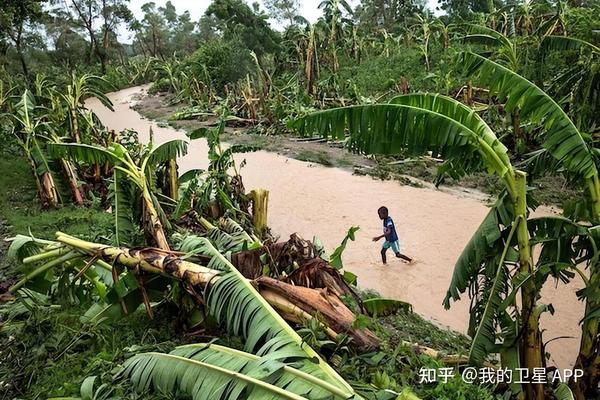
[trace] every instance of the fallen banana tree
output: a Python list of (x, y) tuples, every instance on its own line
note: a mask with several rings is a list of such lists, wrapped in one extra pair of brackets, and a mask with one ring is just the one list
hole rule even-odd
[(344, 279), (342, 275), (318, 254), (313, 243), (303, 239), (294, 233), (290, 237), (288, 241), (265, 244), (253, 249), (238, 251), (231, 255), (231, 262), (247, 279), (256, 279), (261, 277), (265, 266), (268, 266), (272, 276), (279, 277), (279, 280), (295, 286), (300, 286), (313, 289), (323, 289), (341, 299), (344, 295), (353, 298), (362, 313), (366, 312), (362, 304), (362, 300)]
[[(253, 281), (244, 278), (225, 256), (214, 247), (208, 238), (195, 238), (195, 253), (207, 261), (205, 266), (188, 261), (179, 253), (153, 248), (120, 248), (89, 242), (58, 232), (55, 241), (45, 241), (20, 235), (14, 239), (10, 251), (12, 255), (20, 257), (24, 264), (42, 263), (9, 290), (14, 292), (58, 266), (73, 267), (74, 278), (89, 279), (97, 288), (103, 286), (91, 272), (97, 270), (110, 271), (115, 285), (131, 271), (138, 280), (142, 301), (151, 315), (151, 302), (144, 284), (157, 275), (176, 278), (190, 291), (197, 294), (210, 314), (231, 334), (244, 338), (244, 352), (256, 354), (260, 359), (251, 359), (249, 354), (235, 354), (235, 358), (267, 365), (262, 382), (270, 382), (265, 386), (258, 383), (255, 376), (245, 376), (241, 370), (233, 372), (222, 365), (204, 362), (196, 363), (178, 356), (174, 358), (167, 355), (140, 355), (130, 361), (125, 372), (140, 389), (146, 389), (150, 386), (162, 390), (182, 380), (180, 374), (186, 374), (184, 366), (194, 365), (199, 371), (194, 382), (209, 371), (230, 382), (232, 393), (243, 389), (250, 399), (250, 393), (273, 389), (273, 375), (288, 367), (310, 375), (315, 382), (300, 384), (303, 379), (288, 381), (283, 389), (292, 393), (280, 393), (274, 398), (359, 398), (350, 386), (311, 348), (302, 339), (275, 310), (294, 322), (305, 322), (318, 317), (326, 332), (335, 337), (342, 333), (350, 336), (355, 345), (364, 349), (377, 347), (379, 341), (369, 330), (353, 328), (354, 315), (337, 297), (318, 290), (298, 287), (266, 277)], [(173, 364), (169, 384), (163, 374), (165, 357)], [(178, 388), (193, 396), (196, 385)], [(117, 266), (123, 266), (127, 271), (119, 272)], [(143, 373), (146, 379), (135, 380)], [(123, 298), (120, 305), (125, 308)], [(233, 369), (238, 365), (232, 361)], [(287, 364), (293, 360), (293, 367)]]
[[(47, 261), (11, 287), (10, 291), (14, 292), (39, 275), (60, 264), (91, 257), (82, 268), (78, 269), (76, 277), (84, 276), (88, 268), (95, 263), (106, 269), (110, 268), (114, 281), (118, 281), (115, 265), (118, 264), (132, 270), (138, 275), (143, 301), (151, 317), (152, 313), (143, 283), (143, 277), (149, 274), (159, 274), (176, 278), (184, 283), (189, 291), (195, 294), (199, 304), (206, 303), (213, 288), (220, 287), (219, 282), (230, 278), (222, 271), (237, 270), (223, 255), (214, 248), (208, 239), (195, 237), (197, 243), (212, 254), (209, 258), (204, 258), (207, 262), (208, 267), (187, 261), (181, 257), (182, 253), (172, 252), (154, 248), (140, 248), (136, 249), (120, 248), (84, 241), (58, 231), (56, 243), (46, 243), (48, 251), (22, 259), (26, 265), (42, 260)], [(352, 327), (355, 316), (335, 294), (328, 291), (297, 286), (267, 277), (260, 277), (250, 282), (273, 307), (288, 320), (295, 323), (304, 323), (316, 317), (332, 339), (337, 339), (339, 334), (346, 334), (352, 338), (352, 345), (362, 351), (376, 349), (380, 342), (368, 329), (359, 329)], [(207, 299), (197, 295), (208, 289)], [(221, 268), (214, 268), (218, 263)]]

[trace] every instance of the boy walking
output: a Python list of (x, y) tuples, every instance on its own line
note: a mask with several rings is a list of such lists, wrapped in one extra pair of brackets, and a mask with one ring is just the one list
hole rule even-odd
[(383, 264), (386, 264), (386, 253), (388, 248), (391, 248), (397, 257), (402, 259), (408, 263), (412, 263), (412, 259), (400, 253), (400, 247), (398, 237), (393, 220), (389, 215), (387, 207), (383, 206), (378, 209), (378, 214), (380, 219), (383, 220), (384, 234), (379, 236), (373, 237), (374, 242), (386, 237), (381, 250), (381, 255)]

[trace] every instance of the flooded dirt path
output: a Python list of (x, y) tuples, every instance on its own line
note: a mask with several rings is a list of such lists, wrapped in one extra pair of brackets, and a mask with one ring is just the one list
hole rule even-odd
[[(259, 151), (240, 155), (237, 160), (245, 159), (247, 164), (241, 171), (246, 189), (264, 188), (269, 190), (269, 223), (274, 234), (285, 240), (292, 232), (297, 232), (303, 237), (309, 239), (317, 235), (330, 253), (339, 243), (352, 225), (360, 226), (356, 240), (349, 243), (343, 257), (345, 268), (358, 276), (359, 287), (376, 289), (382, 296), (409, 301), (417, 313), (457, 331), (466, 332), (469, 316), (469, 300), (467, 294), (448, 311), (444, 310), (442, 303), (458, 256), (487, 213), (482, 197), (432, 189), (404, 186), (394, 181), (379, 181), (366, 176), (356, 176), (345, 170), (326, 167), (296, 160), (270, 152)], [(572, 336), (576, 338), (552, 341), (546, 350), (553, 354), (551, 362), (563, 368), (572, 365), (578, 348), (579, 320), (583, 311), (583, 305), (576, 300), (575, 292), (582, 284), (578, 281), (566, 286), (562, 285), (555, 290), (550, 281), (544, 291), (544, 300), (554, 305), (556, 316), (543, 316), (544, 341), (560, 336)], [(107, 95), (114, 103), (115, 112), (110, 111), (93, 99), (86, 103), (110, 129), (120, 130), (130, 128), (139, 132), (141, 140), (148, 140), (148, 133), (151, 126), (157, 143), (176, 138), (186, 139), (185, 133), (169, 127), (159, 127), (155, 122), (144, 119), (130, 107), (145, 87), (134, 87)], [(382, 266), (379, 253), (381, 242), (373, 243), (371, 239), (383, 230), (376, 210), (382, 205), (387, 206), (397, 226), (403, 252), (416, 260), (415, 265), (408, 265), (388, 255), (388, 266)], [(207, 146), (204, 140), (195, 140), (190, 144), (187, 155), (179, 161), (180, 174), (190, 169), (207, 167)]]

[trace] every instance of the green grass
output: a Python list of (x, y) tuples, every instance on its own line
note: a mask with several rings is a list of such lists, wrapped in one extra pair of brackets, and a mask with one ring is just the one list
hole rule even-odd
[[(149, 321), (143, 309), (139, 310), (127, 318), (112, 324), (102, 323), (95, 325), (85, 324), (80, 321), (80, 315), (85, 311), (85, 307), (69, 304), (56, 304), (51, 307), (50, 298), (47, 304), (36, 304), (30, 312), (4, 323), (0, 329), (0, 340), (7, 345), (0, 353), (4, 362), (0, 364), (0, 374), (8, 385), (0, 388), (0, 397), (31, 399), (79, 395), (80, 385), (87, 376), (98, 375), (99, 382), (110, 383), (114, 395), (129, 394), (130, 398), (137, 398), (123, 382), (113, 382), (113, 376), (125, 359), (140, 351), (169, 351), (177, 345), (182, 343), (183, 336), (173, 336), (174, 327), (172, 322), (164, 308), (158, 312), (154, 321)], [(0, 306), (0, 316), (14, 308), (14, 303)], [(139, 398), (148, 398), (144, 395)]]
[(442, 329), (434, 324), (424, 319), (416, 313), (400, 311), (396, 314), (381, 318), (378, 321), (380, 328), (378, 331), (379, 336), (383, 339), (391, 342), (406, 341), (429, 347), (448, 354), (467, 354), (470, 346), (470, 339), (464, 335), (448, 330)]
[(92, 239), (102, 235), (106, 236), (112, 233), (112, 219), (111, 214), (97, 208), (83, 208), (69, 205), (68, 193), (63, 193), (64, 202), (68, 204), (55, 210), (42, 210), (37, 198), (34, 180), (28, 167), (22, 158), (14, 155), (2, 154), (0, 161), (0, 185), (3, 189), (0, 193), (0, 218), (4, 221), (5, 229), (12, 234), (20, 233), (27, 234), (28, 230), (35, 236), (52, 238), (57, 230), (63, 230), (70, 234), (85, 238)]
[[(112, 215), (97, 207), (83, 208), (68, 204), (69, 200), (68, 193), (61, 194), (67, 204), (57, 209), (43, 211), (38, 200), (34, 181), (28, 166), (22, 157), (12, 154), (2, 153), (0, 159), (0, 185), (3, 189), (0, 193), (0, 279), (4, 276), (11, 276), (14, 272), (14, 261), (6, 259), (2, 250), (7, 248), (8, 244), (5, 240), (17, 234), (31, 234), (38, 238), (53, 239), (56, 231), (63, 231), (87, 240), (99, 240), (112, 234)], [(56, 175), (57, 183), (60, 183), (60, 177)]]

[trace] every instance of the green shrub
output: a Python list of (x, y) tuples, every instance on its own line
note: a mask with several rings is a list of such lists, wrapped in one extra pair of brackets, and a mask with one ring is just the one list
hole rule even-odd
[(153, 85), (149, 88), (148, 93), (152, 95), (162, 92), (167, 92), (171, 89), (171, 85), (169, 79), (167, 78), (161, 78), (159, 79), (153, 83)]
[(231, 86), (250, 71), (251, 65), (250, 53), (237, 40), (227, 41), (218, 39), (211, 41), (203, 45), (189, 58), (188, 63), (194, 76), (200, 80), (205, 81), (208, 75), (213, 87), (217, 89), (220, 93), (223, 93), (225, 85)]

